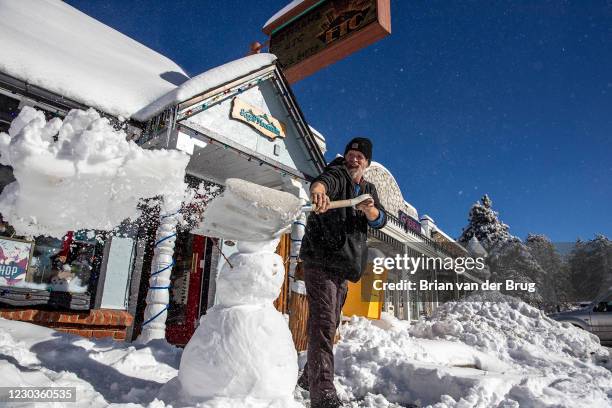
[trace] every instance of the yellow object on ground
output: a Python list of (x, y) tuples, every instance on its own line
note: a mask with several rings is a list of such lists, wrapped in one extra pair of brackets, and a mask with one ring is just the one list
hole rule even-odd
[(368, 268), (364, 273), (360, 281), (356, 283), (348, 282), (348, 292), (343, 311), (344, 316), (350, 317), (353, 316), (362, 316), (371, 319), (380, 319), (384, 297), (383, 290), (375, 290), (373, 284), (375, 280), (380, 280), (385, 283), (387, 279), (387, 271), (381, 274), (374, 274), (372, 270), (372, 264), (368, 264)]

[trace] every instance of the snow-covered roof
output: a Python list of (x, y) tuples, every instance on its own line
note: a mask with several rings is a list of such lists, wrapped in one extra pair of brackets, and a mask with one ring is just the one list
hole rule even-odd
[(415, 207), (407, 201), (404, 200), (404, 206), (407, 211), (407, 214), (418, 220), (418, 212), (416, 208), (417, 207)]
[(273, 63), (276, 59), (276, 55), (265, 53), (260, 53), (241, 58), (211, 69), (192, 78), (165, 94), (133, 116), (137, 120), (144, 121), (154, 116), (162, 111), (167, 107), (184, 101), (206, 91), (217, 87), (234, 79), (258, 70)]
[(305, 1), (306, 0), (293, 0), (288, 4), (276, 13), (271, 17), (268, 20), (264, 25), (263, 27), (265, 27), (276, 20), (281, 16), (287, 13), (292, 10)]
[(320, 149), (323, 154), (327, 151), (326, 141), (324, 136), (316, 129), (309, 125), (308, 126), (312, 133), (315, 137), (315, 140)]
[(187, 74), (171, 60), (92, 18), (63, 2), (56, 0), (0, 0), (0, 37), (2, 41), (2, 55), (0, 59), (0, 71), (16, 78), (113, 115), (129, 117), (188, 79)]

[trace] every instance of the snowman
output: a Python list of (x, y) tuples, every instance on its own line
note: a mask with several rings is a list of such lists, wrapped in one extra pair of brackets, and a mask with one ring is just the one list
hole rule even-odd
[(216, 304), (200, 319), (200, 324), (183, 352), (178, 377), (182, 390), (190, 396), (203, 400), (218, 398), (251, 399), (270, 402), (285, 407), (293, 405), (293, 396), (298, 374), (297, 355), (286, 319), (272, 306), (283, 284), (285, 271), (282, 258), (274, 252), (280, 237), (302, 209), (298, 198), (288, 193), (273, 190), (235, 179), (228, 179), (223, 194), (212, 201), (204, 215), (204, 221), (195, 232), (210, 236), (236, 240), (238, 252), (232, 255), (222, 269), (217, 279)]

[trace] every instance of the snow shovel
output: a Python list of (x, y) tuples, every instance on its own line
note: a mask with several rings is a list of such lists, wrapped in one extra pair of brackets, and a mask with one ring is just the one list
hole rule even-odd
[[(197, 227), (193, 229), (191, 233), (231, 240), (244, 241), (266, 241), (271, 240), (289, 231), (292, 223), (301, 213), (316, 210), (311, 204), (304, 206), (299, 198), (290, 193), (284, 192), (239, 179), (231, 178), (226, 180), (226, 184), (224, 192), (209, 203), (203, 215), (203, 219)], [(364, 194), (352, 199), (330, 202), (329, 209), (334, 209), (354, 206), (370, 198), (370, 194)]]
[[(335, 209), (349, 207), (353, 207), (368, 199), (370, 199), (373, 197), (369, 194), (363, 194), (351, 199), (332, 201), (329, 204), (328, 209)], [(302, 206), (302, 211), (305, 212), (316, 211), (316, 206), (310, 204)]]

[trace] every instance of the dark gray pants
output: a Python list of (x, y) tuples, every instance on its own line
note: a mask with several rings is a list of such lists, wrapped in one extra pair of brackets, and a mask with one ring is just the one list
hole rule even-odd
[(334, 374), (334, 367), (333, 344), (336, 330), (340, 323), (341, 310), (345, 302), (348, 288), (347, 281), (318, 267), (304, 264), (304, 271), (307, 294), (309, 313), (307, 325), (308, 339), (307, 364), (303, 375), (307, 375), (311, 401), (319, 401), (331, 395), (336, 395), (336, 390), (333, 384)]

